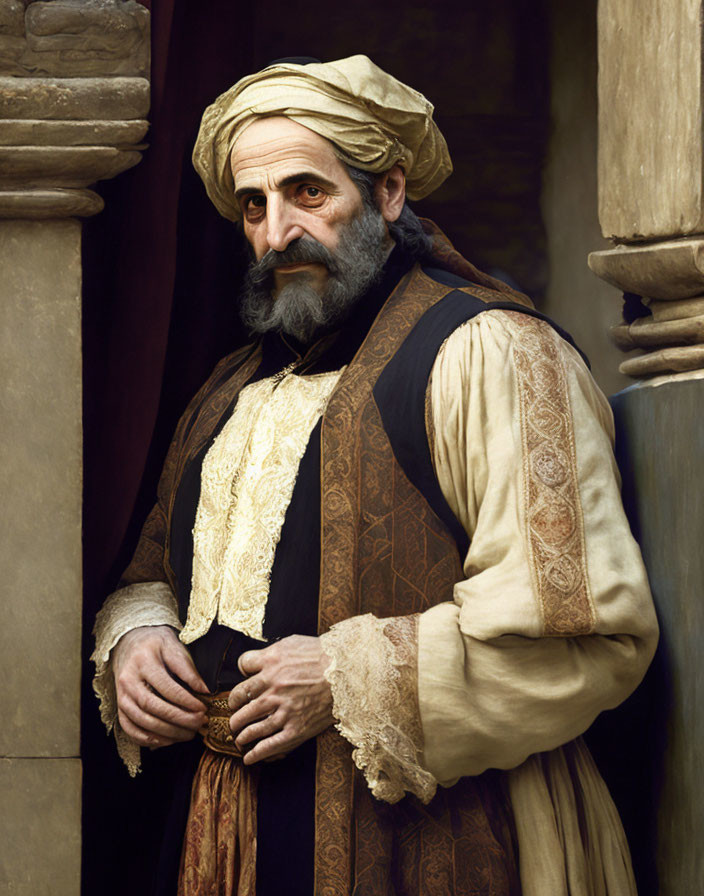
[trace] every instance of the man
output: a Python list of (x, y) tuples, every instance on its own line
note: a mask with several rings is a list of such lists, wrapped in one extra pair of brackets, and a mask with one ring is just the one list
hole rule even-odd
[(642, 563), (620, 506), (609, 409), (572, 344), (519, 294), (482, 274), (455, 252), (434, 225), (421, 226), (404, 201), (434, 190), (452, 168), (427, 100), (359, 56), (327, 64), (281, 61), (237, 83), (205, 112), (193, 159), (219, 212), (241, 224), (253, 256), (242, 301), (243, 317), (259, 339), (220, 363), (179, 424), (135, 558), (96, 622), (96, 689), (128, 767), (137, 770), (140, 746), (161, 747), (199, 737), (178, 880), (178, 893), (453, 894), (625, 894), (635, 892), (627, 846), (612, 802), (579, 736), (601, 710), (619, 704), (637, 685), (653, 654), (657, 629)]

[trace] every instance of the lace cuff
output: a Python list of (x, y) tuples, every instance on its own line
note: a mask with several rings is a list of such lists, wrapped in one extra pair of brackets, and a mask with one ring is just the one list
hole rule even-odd
[(143, 626), (168, 625), (180, 630), (182, 626), (178, 617), (176, 601), (169, 586), (162, 582), (150, 582), (130, 585), (115, 592), (108, 597), (96, 618), (94, 629), (96, 644), (91, 660), (96, 664), (96, 671), (93, 681), (93, 688), (99, 701), (101, 718), (108, 731), (114, 730), (118, 753), (124, 762), (131, 776), (136, 775), (140, 767), (140, 748), (124, 733), (117, 719), (117, 699), (111, 659), (111, 652), (121, 637), (133, 629)]
[(433, 798), (437, 785), (435, 777), (421, 766), (423, 738), (418, 705), (417, 646), (417, 619), (415, 615), (383, 619), (367, 614), (340, 622), (320, 637), (322, 648), (331, 660), (324, 674), (331, 686), (336, 728), (355, 748), (352, 755), (356, 765), (364, 774), (372, 793), (376, 798), (391, 803), (399, 802), (408, 790), (426, 804)]

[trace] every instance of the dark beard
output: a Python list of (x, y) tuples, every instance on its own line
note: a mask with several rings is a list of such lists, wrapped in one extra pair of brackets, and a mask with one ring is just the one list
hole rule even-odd
[[(378, 278), (388, 255), (389, 243), (385, 221), (378, 210), (365, 205), (360, 213), (342, 229), (337, 247), (333, 252), (311, 237), (295, 239), (282, 253), (270, 249), (260, 261), (250, 264), (244, 283), (240, 310), (243, 321), (252, 333), (262, 333), (277, 330), (291, 335), (306, 345), (315, 337), (341, 323), (356, 303)], [(322, 293), (318, 293), (311, 285), (311, 278), (302, 273), (273, 297), (274, 269), (277, 265), (316, 262), (324, 264), (330, 273)]]

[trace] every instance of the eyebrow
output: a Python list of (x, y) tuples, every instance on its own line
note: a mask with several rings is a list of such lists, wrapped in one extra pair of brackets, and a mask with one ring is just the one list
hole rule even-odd
[[(311, 181), (320, 185), (328, 189), (335, 189), (334, 183), (318, 173), (312, 172), (300, 172), (288, 176), (284, 178), (276, 184), (277, 188), (282, 188), (304, 182)], [(256, 188), (244, 186), (235, 191), (235, 199), (239, 199), (246, 195), (261, 193), (262, 191)]]

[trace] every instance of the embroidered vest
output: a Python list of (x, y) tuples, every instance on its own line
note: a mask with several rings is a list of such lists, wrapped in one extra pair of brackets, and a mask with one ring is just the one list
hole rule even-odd
[[(518, 307), (501, 301), (503, 295), (480, 287), (452, 287), (416, 267), (404, 278), (384, 306), (358, 352), (339, 382), (323, 416), (321, 475), (321, 570), (319, 604), (319, 632), (348, 617), (369, 612), (379, 617), (417, 614), (440, 602), (452, 600), (453, 585), (463, 577), (460, 551), (466, 548), (466, 538), (446, 504), (433, 474), (424, 410), (428, 374), (441, 343), (458, 326), (487, 307)], [(393, 809), (373, 798), (350, 760), (350, 745), (331, 728), (318, 738), (316, 784), (315, 896), (356, 892), (378, 894), (396, 891), (391, 864), (410, 875), (407, 892), (425, 893), (431, 867), (454, 868), (450, 855), (440, 856), (432, 831), (439, 827), (454, 833), (448, 842), (466, 841), (474, 852), (482, 844), (496, 881), (496, 893), (510, 893), (505, 836), (496, 840), (488, 822), (493, 805), (500, 818), (501, 787), (487, 787), (489, 776), (466, 780), (448, 790), (441, 789), (427, 808), (409, 796)], [(407, 428), (386, 425), (380, 410), (387, 396), (399, 405)], [(447, 892), (464, 893), (459, 869), (457, 881), (447, 880)], [(406, 861), (399, 860), (398, 851), (413, 840)]]

